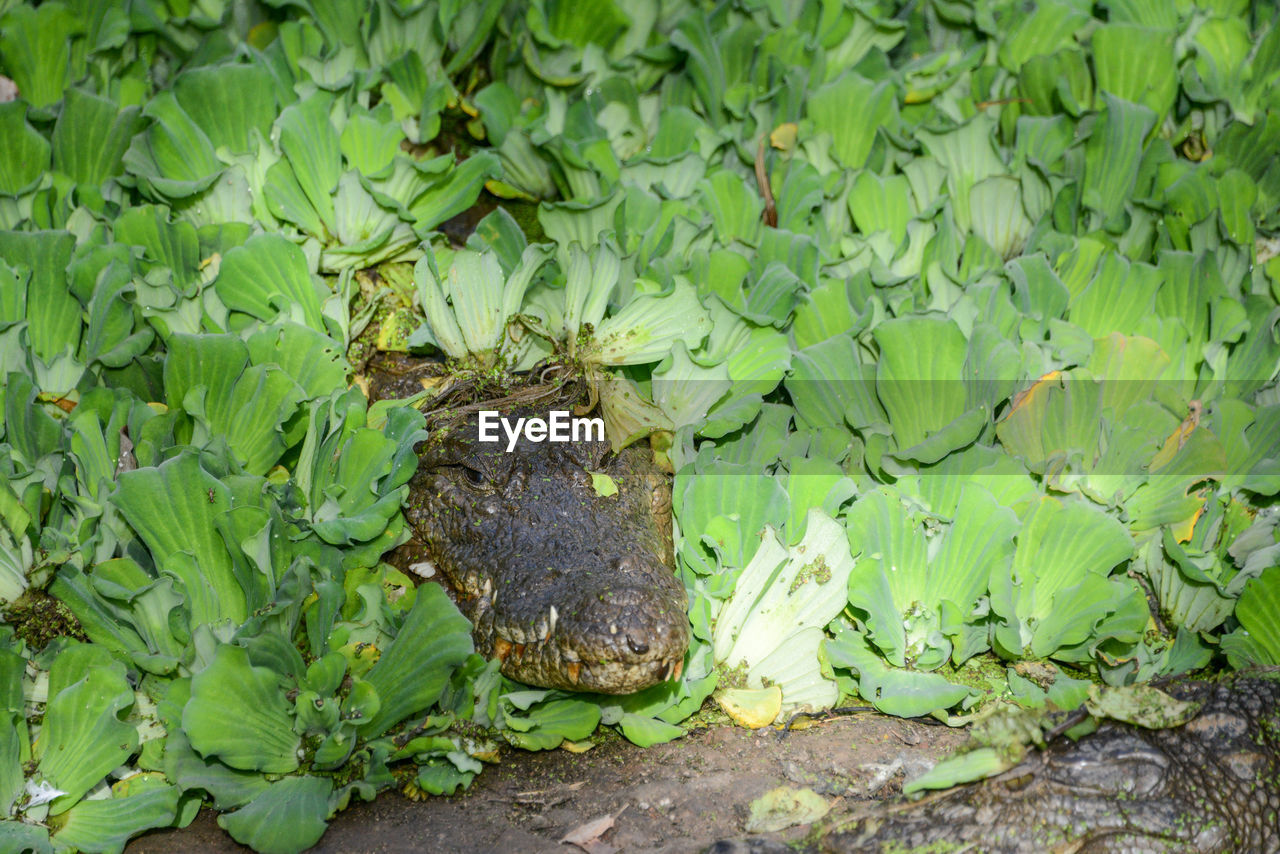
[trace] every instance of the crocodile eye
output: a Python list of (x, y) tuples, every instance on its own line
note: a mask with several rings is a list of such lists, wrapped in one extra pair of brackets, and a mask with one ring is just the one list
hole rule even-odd
[(464, 465), (462, 468), (464, 476), (470, 484), (477, 487), (486, 485), (487, 479), (484, 473), (479, 470)]

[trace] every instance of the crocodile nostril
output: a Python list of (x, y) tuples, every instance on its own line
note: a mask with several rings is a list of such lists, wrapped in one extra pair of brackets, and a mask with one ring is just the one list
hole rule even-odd
[(628, 634), (627, 641), (628, 647), (636, 654), (646, 654), (649, 650), (649, 645), (643, 641), (639, 641)]
[(614, 560), (613, 565), (616, 571), (625, 573), (629, 572), (633, 572), (639, 569), (640, 562), (634, 555), (625, 555)]

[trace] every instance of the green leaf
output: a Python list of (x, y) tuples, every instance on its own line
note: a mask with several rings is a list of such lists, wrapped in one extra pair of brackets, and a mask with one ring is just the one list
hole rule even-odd
[(176, 333), (169, 338), (169, 350), (164, 367), (165, 396), (171, 408), (181, 408), (192, 416), (199, 428), (192, 437), (193, 444), (203, 446), (217, 439), (224, 439), (249, 474), (265, 474), (278, 460), (287, 447), (283, 426), (304, 398), (304, 391), (284, 371), (273, 365), (248, 365), (249, 349), (238, 337), (230, 335), (210, 335), (196, 336)]
[(1020, 254), (1030, 234), (1033, 224), (1025, 209), (1021, 182), (1009, 176), (997, 175), (978, 182), (971, 189), (969, 199), (969, 218), (974, 235), (980, 238), (1003, 259), (1010, 259)]
[(669, 357), (663, 361), (653, 373), (652, 384), (654, 402), (678, 429), (686, 425), (700, 427), (705, 423), (708, 413), (732, 386), (727, 365), (723, 363), (708, 368), (698, 365), (691, 359), (683, 342), (676, 342)]
[(1159, 0), (1110, 0), (1108, 10), (1111, 18), (1115, 21), (1140, 24), (1155, 28), (1167, 29), (1175, 27), (1179, 22), (1179, 13), (1177, 5), (1170, 5)]
[(752, 246), (756, 244), (762, 227), (761, 222), (763, 203), (758, 192), (734, 173), (728, 170), (720, 170), (700, 182), (701, 206), (710, 213), (717, 238), (722, 244), (731, 244), (735, 239)]
[(48, 831), (44, 826), (27, 824), (21, 821), (0, 821), (0, 844), (4, 850), (17, 852), (21, 854), (54, 854), (54, 849), (50, 841)]
[(1014, 656), (1048, 657), (1064, 647), (1082, 644), (1091, 639), (1107, 615), (1126, 607), (1120, 591), (1130, 588), (1141, 597), (1141, 592), (1129, 585), (1122, 589), (1106, 577), (1113, 568), (1133, 554), (1133, 542), (1123, 525), (1085, 503), (1064, 503), (1046, 495), (1027, 517), (1018, 535), (1015, 556), (1008, 572), (991, 573), (991, 608), (1004, 622), (996, 625), (994, 636), (1004, 650)]
[(1240, 18), (1216, 17), (1207, 18), (1196, 30), (1194, 35), (1195, 51), (1194, 67), (1208, 92), (1219, 97), (1228, 98), (1238, 94), (1238, 78), (1244, 68), (1252, 49), (1254, 41), (1250, 33), (1248, 23)]
[[(27, 315), (27, 294), (30, 271), (25, 269), (20, 272), (13, 269), (0, 258), (0, 332), (24, 321)], [(5, 367), (0, 363), (0, 370)]]
[(299, 485), (309, 494), (313, 530), (325, 542), (342, 545), (373, 541), (387, 530), (389, 522), (398, 515), (406, 491), (404, 487), (418, 465), (412, 446), (425, 437), (423, 416), (416, 409), (400, 406), (389, 410), (384, 433), (349, 421), (331, 434), (325, 435), (322, 425), (325, 405), (340, 400), (344, 394), (357, 396), (363, 406), (364, 400), (358, 389), (347, 392), (334, 392), (329, 401), (317, 403), (312, 411), (312, 422), (303, 445), (298, 466)]
[(1206, 496), (1191, 491), (1192, 486), (1208, 478), (1218, 479), (1226, 469), (1227, 460), (1220, 440), (1206, 429), (1192, 429), (1188, 435), (1181, 425), (1164, 442), (1160, 450), (1149, 462), (1150, 475), (1144, 485), (1138, 489), (1128, 503), (1129, 525), (1136, 531), (1148, 530), (1164, 524), (1182, 523), (1186, 528), (1191, 526), (1205, 504)]
[(132, 106), (121, 108), (117, 103), (74, 87), (66, 92), (63, 107), (52, 134), (53, 168), (67, 175), (78, 184), (89, 185), (101, 184), (123, 172), (123, 158), (141, 122), (140, 109)]
[(697, 347), (707, 335), (710, 327), (710, 317), (698, 301), (695, 290), (687, 281), (677, 279), (672, 290), (664, 295), (644, 294), (630, 301), (619, 311), (607, 317), (597, 326), (588, 360), (604, 365), (631, 365), (655, 361), (670, 351), (675, 342), (680, 342), (690, 349)]
[(530, 277), (513, 277), (513, 284), (517, 286), (517, 293), (506, 294), (507, 282), (496, 255), (492, 253), (476, 253), (469, 250), (461, 250), (455, 253), (446, 275), (448, 292), (452, 299), (454, 314), (468, 352), (478, 354), (497, 347), (505, 331), (509, 315), (503, 309), (509, 306), (519, 307)]
[(595, 44), (609, 49), (631, 22), (627, 14), (611, 0), (589, 0), (583, 6), (566, 0), (548, 0), (545, 5), (546, 13), (546, 25), (548, 32), (556, 38), (570, 43), (579, 48), (584, 48), (589, 44)]
[[(1008, 572), (1014, 553), (1014, 538), (1021, 525), (1012, 510), (1000, 505), (990, 491), (970, 480), (962, 486), (954, 518), (935, 557), (931, 562), (931, 579), (925, 588), (917, 591), (918, 601), (938, 604), (943, 613), (941, 628), (952, 640), (954, 662), (958, 664), (987, 647), (986, 627), (974, 624), (975, 612), (991, 576)], [(954, 612), (961, 620), (957, 625), (946, 618)], [(950, 603), (955, 612), (944, 610), (941, 603)]]
[(49, 697), (40, 734), (33, 747), (33, 757), (39, 760), (39, 776), (64, 793), (50, 803), (50, 815), (57, 815), (70, 808), (111, 771), (122, 764), (138, 748), (138, 734), (133, 724), (120, 720), (120, 713), (134, 705), (134, 693), (128, 682), (124, 665), (117, 661), (103, 648), (84, 644), (75, 644), (64, 648), (49, 670)]
[(50, 143), (26, 121), (28, 105), (20, 101), (0, 104), (0, 194), (20, 195), (34, 188), (50, 167)]
[(416, 196), (408, 206), (409, 213), (414, 217), (414, 229), (421, 236), (474, 205), (484, 187), (486, 181), (500, 176), (502, 167), (497, 155), (479, 148), (458, 165), (431, 179), (428, 188)]
[[(862, 554), (853, 567), (850, 577), (851, 605), (865, 612), (869, 638), (891, 664), (901, 667), (909, 663), (927, 670), (935, 669), (951, 654), (950, 646), (938, 632), (937, 604), (930, 592), (926, 539), (923, 530), (891, 488), (884, 487), (865, 493), (847, 511), (846, 518), (849, 540)], [(915, 623), (923, 623), (923, 635), (908, 637)], [(908, 609), (914, 612), (906, 619)]]
[(286, 373), (303, 391), (307, 398), (319, 398), (343, 387), (351, 368), (338, 344), (331, 338), (308, 326), (285, 322), (260, 329), (248, 337), (247, 344), (250, 362), (256, 365), (274, 364)]
[(1066, 375), (1050, 372), (1017, 395), (1006, 415), (997, 425), (996, 432), (1001, 444), (1007, 451), (1016, 456), (1033, 472), (1043, 472), (1051, 467), (1060, 467), (1071, 460), (1092, 459), (1099, 440), (1102, 413), (1100, 384), (1094, 382), (1087, 373), (1077, 372)]
[(143, 774), (130, 777), (115, 784), (111, 798), (82, 801), (68, 811), (64, 820), (52, 837), (56, 846), (85, 851), (121, 852), (128, 840), (148, 830), (171, 825), (177, 814), (180, 792), (176, 786), (166, 784), (160, 774)]
[[(894, 86), (887, 79), (877, 82), (850, 71), (833, 81), (814, 90), (807, 99), (806, 110), (816, 133), (831, 133), (835, 157), (846, 169), (861, 169), (866, 163), (879, 128), (892, 128), (897, 119), (897, 105)], [(850, 104), (858, 104), (858, 110), (849, 109)]]
[(88, 326), (84, 336), (85, 358), (88, 363), (100, 362), (109, 367), (122, 367), (145, 352), (153, 343), (155, 336), (151, 328), (141, 324), (132, 299), (135, 295), (132, 270), (129, 265), (111, 260), (99, 276), (88, 309)]
[(144, 269), (163, 267), (171, 271), (178, 290), (185, 291), (193, 286), (198, 279), (201, 260), (198, 238), (194, 227), (187, 221), (170, 221), (168, 208), (152, 205), (141, 205), (127, 209), (114, 222), (115, 239), (122, 244), (142, 247)]
[(902, 175), (881, 176), (869, 171), (863, 171), (857, 175), (848, 198), (849, 211), (859, 230), (868, 235), (881, 231), (887, 231), (893, 244), (899, 246), (906, 236), (907, 225), (913, 214), (908, 180)]
[(722, 552), (725, 562), (732, 566), (746, 566), (760, 545), (759, 535), (767, 524), (778, 528), (787, 520), (788, 504), (786, 493), (778, 479), (759, 470), (759, 463), (735, 464), (717, 460), (694, 471), (682, 471), (677, 477), (673, 490), (675, 512), (683, 530), (696, 537), (710, 538)]
[(619, 728), (627, 739), (639, 747), (648, 747), (658, 744), (667, 743), (686, 734), (684, 728), (658, 719), (627, 712), (622, 717), (618, 723)]
[[(206, 758), (216, 758), (231, 768), (269, 773), (287, 773), (298, 769), (300, 739), (293, 729), (291, 708), (280, 685), (281, 675), (270, 669), (251, 665), (246, 649), (225, 644), (218, 647), (209, 665), (192, 677), (190, 698), (182, 711), (182, 726), (193, 748)], [(228, 715), (227, 710), (236, 710), (235, 715)]]
[(509, 729), (503, 731), (503, 737), (514, 746), (527, 750), (543, 750), (557, 748), (564, 740), (575, 741), (588, 737), (600, 723), (600, 706), (579, 699), (557, 698), (536, 704), (529, 709), (527, 716), (518, 716), (508, 710), (503, 719)]
[(1103, 227), (1116, 232), (1123, 230), (1122, 216), (1135, 187), (1145, 139), (1156, 122), (1156, 114), (1148, 107), (1132, 103), (1105, 92), (1101, 94), (1106, 110), (1094, 126), (1085, 146), (1085, 160), (1081, 204), (1101, 215)]
[(832, 666), (850, 670), (858, 677), (858, 694), (882, 712), (903, 717), (917, 717), (951, 708), (971, 695), (972, 689), (949, 682), (938, 673), (925, 673), (891, 667), (875, 653), (862, 633), (845, 629), (837, 633), (835, 638), (827, 641), (825, 647)]
[[(0, 255), (11, 268), (21, 265), (31, 270), (26, 299), (29, 341), (32, 352), (48, 365), (63, 353), (74, 354), (78, 348), (81, 332), (81, 305), (67, 285), (66, 271), (70, 265), (75, 244), (74, 236), (65, 232), (42, 231), (29, 233), (0, 232)], [(66, 392), (69, 388), (45, 388), (48, 392)]]
[(414, 606), (390, 645), (365, 677), (381, 699), (381, 706), (373, 717), (360, 723), (359, 729), (369, 737), (376, 737), (409, 715), (425, 711), (438, 700), (454, 671), (474, 652), (470, 625), (438, 584), (427, 584), (419, 588)]
[(1179, 79), (1175, 64), (1174, 34), (1171, 30), (1151, 28), (1120, 23), (1111, 23), (1096, 30), (1092, 36), (1093, 57), (1099, 89), (1131, 103), (1144, 105), (1154, 113), (1156, 123), (1161, 122), (1172, 107), (1177, 96)]
[(1237, 346), (1233, 347), (1228, 358), (1226, 370), (1227, 378), (1223, 391), (1226, 397), (1245, 398), (1275, 378), (1280, 367), (1280, 337), (1276, 334), (1280, 325), (1280, 310), (1271, 299), (1249, 294), (1243, 302), (1250, 327), (1250, 333)]
[(1091, 19), (1087, 13), (1067, 2), (1055, 2), (1051, 1), (1038, 4), (1034, 11), (1019, 16), (1008, 34), (1000, 43), (1000, 63), (1014, 73), (1031, 57), (1052, 54), (1062, 47), (1070, 44), (1076, 32)]
[(218, 824), (239, 842), (262, 854), (295, 854), (310, 848), (320, 840), (327, 827), (333, 783), (328, 777), (300, 776), (279, 780), (241, 809), (218, 817)]
[(1228, 169), (1218, 180), (1218, 196), (1221, 203), (1220, 214), (1223, 227), (1227, 237), (1239, 245), (1248, 246), (1253, 244), (1255, 236), (1255, 227), (1251, 212), (1258, 195), (1258, 188), (1245, 172), (1238, 169)]
[[(155, 468), (142, 468), (120, 473), (117, 490), (110, 499), (148, 547), (161, 571), (172, 572), (182, 583), (194, 626), (228, 619), (238, 626), (247, 616), (245, 595), (232, 570), (232, 563), (225, 545), (215, 529), (215, 519), (231, 507), (228, 488), (202, 468), (195, 453), (183, 453)], [(177, 555), (187, 555), (185, 560), (172, 560)]]
[(595, 472), (589, 472), (592, 482), (592, 489), (598, 496), (606, 498), (618, 494), (618, 487), (615, 481), (608, 474)]
[(203, 131), (184, 110), (170, 90), (164, 90), (148, 101), (143, 109), (143, 116), (152, 119), (152, 125), (145, 131), (135, 136), (124, 156), (127, 171), (137, 177), (141, 186), (149, 195), (172, 199), (186, 198), (205, 190), (218, 178), (224, 167), (215, 154), (213, 145)]
[(852, 330), (859, 330), (865, 326), (856, 312), (850, 286), (853, 283), (824, 278), (820, 284), (803, 295), (796, 311), (790, 332), (800, 350)]
[[(995, 148), (993, 138), (996, 123), (982, 112), (959, 127), (944, 133), (936, 133), (922, 129), (917, 131), (917, 135), (925, 149), (945, 170), (947, 186), (951, 195), (951, 210), (962, 233), (970, 228), (970, 193), (975, 184), (993, 176), (1005, 174), (1008, 170)], [(853, 115), (846, 111), (851, 121)]]
[[(909, 448), (918, 444), (962, 415), (966, 409), (967, 395), (964, 384), (954, 381), (962, 375), (968, 344), (958, 326), (950, 318), (918, 316), (888, 320), (876, 327), (872, 332), (881, 352), (876, 371), (876, 393), (889, 417), (899, 447)], [(931, 342), (929, 348), (918, 346), (921, 341)]]
[(94, 591), (116, 614), (121, 629), (132, 627), (144, 644), (128, 644), (126, 650), (141, 669), (169, 674), (183, 657), (190, 628), (184, 608), (184, 599), (171, 577), (154, 578), (130, 559), (122, 558), (103, 562), (94, 566), (89, 577)]
[(203, 758), (191, 746), (185, 731), (178, 729), (169, 733), (166, 739), (162, 769), (166, 776), (185, 790), (198, 789), (208, 793), (215, 807), (220, 810), (228, 810), (245, 804), (271, 785), (261, 773), (237, 770), (214, 758)]
[(1150, 398), (1157, 382), (1169, 364), (1169, 358), (1155, 341), (1139, 336), (1126, 337), (1115, 332), (1098, 339), (1088, 365), (1089, 370), (1101, 381), (1101, 405), (1113, 418), (1123, 416), (1132, 405)]
[(804, 457), (791, 460), (788, 465), (787, 488), (790, 500), (791, 514), (785, 528), (789, 545), (794, 545), (801, 541), (806, 531), (807, 518), (810, 508), (820, 508), (830, 516), (835, 516), (842, 505), (857, 492), (852, 480), (847, 477), (837, 464), (830, 460)]
[(369, 178), (385, 177), (391, 170), (393, 162), (399, 152), (404, 133), (398, 123), (390, 120), (390, 116), (379, 110), (379, 115), (385, 115), (385, 120), (380, 120), (378, 116), (367, 112), (356, 112), (351, 115), (342, 130), (339, 141), (341, 150), (349, 167)]
[(576, 351), (580, 328), (584, 323), (596, 326), (600, 323), (617, 286), (621, 267), (619, 253), (612, 240), (608, 239), (587, 248), (574, 243), (567, 247), (568, 260), (565, 265), (564, 331), (571, 353)]
[(26, 661), (22, 656), (10, 649), (2, 649), (0, 653), (0, 720), (5, 724), (0, 733), (0, 811), (8, 816), (15, 801), (24, 791), (24, 774), (22, 764), (30, 750), (23, 693), (23, 685)]
[(541, 203), (538, 209), (538, 220), (548, 239), (562, 246), (569, 246), (575, 241), (586, 249), (599, 242), (600, 233), (614, 228), (615, 214), (624, 198), (621, 192), (614, 192), (604, 198), (589, 202), (579, 202)]
[[(809, 346), (794, 354), (791, 373), (783, 383), (793, 400), (798, 419), (807, 426), (817, 428), (838, 427), (844, 430), (846, 417), (853, 426), (861, 428), (875, 424), (887, 425), (888, 419), (875, 392), (875, 364), (864, 364), (853, 337), (845, 333)], [(902, 384), (901, 392), (910, 392), (910, 384)]]
[(328, 291), (313, 281), (303, 252), (296, 244), (276, 234), (260, 234), (250, 238), (241, 246), (231, 249), (223, 257), (213, 287), (229, 310), (244, 312), (264, 321), (271, 321), (281, 314), (300, 313), (299, 320), (318, 332), (326, 331), (321, 309), (322, 296), (327, 296)]
[[(7, 11), (0, 20), (0, 63), (12, 78), (25, 101), (37, 108), (49, 107), (59, 101), (68, 85), (80, 76), (72, 68), (72, 48), (74, 37), (84, 32), (84, 22), (61, 2), (52, 2), (41, 5), (38, 9), (23, 5), (15, 6)], [(83, 67), (82, 54), (77, 64)]]
[(1268, 569), (1246, 585), (1237, 604), (1235, 613), (1241, 628), (1223, 637), (1222, 645), (1233, 667), (1240, 668), (1253, 665), (1280, 666), (1280, 620), (1276, 619), (1280, 611), (1280, 567)]
[(1007, 770), (1016, 764), (997, 747), (979, 747), (946, 757), (931, 769), (905, 783), (903, 787), (904, 795), (928, 789), (946, 789), (958, 785), (988, 778)]
[(726, 85), (725, 72), (716, 39), (712, 34), (707, 16), (691, 14), (682, 16), (670, 37), (673, 46), (687, 54), (686, 62), (692, 86), (703, 106), (703, 114), (718, 125), (722, 119), (721, 112), (723, 108)]
[(312, 237), (328, 242), (334, 225), (326, 223), (309, 201), (293, 170), (285, 160), (278, 160), (267, 169), (264, 177), (263, 192), (270, 215), (295, 224)]
[(1048, 115), (1065, 112), (1073, 117), (1080, 117), (1093, 101), (1093, 76), (1087, 63), (1086, 53), (1069, 45), (1049, 56), (1034, 56), (1024, 63), (1019, 76), (1019, 94), (1030, 101), (1029, 112), (1038, 115)]
[(328, 231), (333, 232), (336, 226), (332, 194), (337, 188), (341, 167), (339, 136), (329, 119), (332, 96), (321, 91), (285, 108), (276, 121), (280, 148), (291, 166), (296, 181), (306, 199)]
[[(384, 407), (385, 419), (382, 431), (366, 427), (368, 403), (362, 392), (354, 389), (333, 391), (328, 398), (311, 403), (311, 416), (295, 470), (298, 486), (307, 497), (314, 531), (327, 543), (361, 545), (376, 549), (378, 542), (368, 543), (386, 532), (390, 521), (399, 517), (400, 504), (404, 497), (404, 487), (418, 464), (412, 446), (425, 437), (423, 416), (415, 409), (397, 404)], [(376, 563), (380, 550), (371, 556)]]
[(269, 72), (261, 65), (223, 63), (185, 70), (173, 80), (173, 91), (177, 101), (195, 124), (199, 126), (215, 149), (224, 147), (233, 154), (252, 154), (255, 150), (255, 131), (264, 141), (270, 136), (272, 123), (277, 113), (274, 83)]

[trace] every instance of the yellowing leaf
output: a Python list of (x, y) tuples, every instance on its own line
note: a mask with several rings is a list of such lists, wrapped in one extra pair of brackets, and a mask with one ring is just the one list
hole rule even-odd
[(775, 685), (760, 689), (723, 689), (712, 695), (720, 706), (737, 724), (752, 729), (759, 729), (772, 723), (780, 713), (782, 701), (782, 692), (778, 686)]
[(793, 122), (782, 123), (772, 131), (770, 135), (770, 146), (788, 153), (795, 147), (797, 139), (797, 124)]

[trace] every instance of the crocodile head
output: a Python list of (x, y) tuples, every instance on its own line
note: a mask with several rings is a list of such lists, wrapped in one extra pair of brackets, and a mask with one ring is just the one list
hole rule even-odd
[[(497, 442), (480, 442), (480, 413), (472, 411), (435, 428), (423, 449), (405, 513), (429, 559), (457, 592), (459, 603), (473, 622), (478, 651), (501, 660), (504, 675), (534, 685), (580, 691), (626, 694), (678, 676), (689, 641), (686, 592), (673, 573), (670, 479), (651, 462), (649, 451), (634, 446), (615, 454), (603, 438), (535, 442), (523, 435), (509, 451), (507, 436), (499, 429)], [(546, 417), (553, 407), (523, 407), (501, 413), (508, 419)]]

